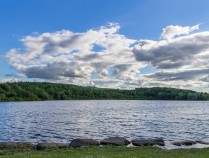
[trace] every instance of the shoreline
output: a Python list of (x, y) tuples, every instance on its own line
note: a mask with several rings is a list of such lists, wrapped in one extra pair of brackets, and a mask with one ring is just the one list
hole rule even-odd
[(209, 102), (209, 100), (165, 100), (149, 99), (72, 99), (70, 100), (16, 100), (10, 101), (12, 100), (4, 101), (0, 100), (0, 103), (8, 103), (12, 102), (10, 103), (20, 102), (18, 103), (23, 102), (46, 102), (61, 101), (160, 101), (165, 102), (163, 101), (172, 102), (172, 101), (179, 102)]
[(23, 142), (17, 141), (0, 141), (0, 150), (10, 150), (19, 149), (26, 148), (24, 149), (42, 150), (49, 149), (53, 148), (54, 149), (73, 148), (92, 147), (96, 147), (115, 146), (119, 147), (122, 146), (127, 148), (144, 147), (142, 146), (149, 147), (156, 147), (160, 148), (164, 150), (188, 149), (198, 149), (209, 148), (209, 142), (202, 140), (193, 140), (173, 141), (168, 141), (161, 138), (138, 139), (134, 139), (130, 141), (128, 140), (124, 137), (108, 137), (108, 138), (98, 141), (94, 139), (88, 138), (80, 139), (82, 138), (74, 139), (71, 141), (63, 143), (61, 141), (60, 143), (56, 142), (40, 142), (38, 143), (22, 141)]

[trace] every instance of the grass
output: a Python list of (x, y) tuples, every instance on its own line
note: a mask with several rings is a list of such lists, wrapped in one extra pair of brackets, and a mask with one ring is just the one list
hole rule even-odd
[(69, 148), (71, 149), (49, 149), (44, 151), (28, 150), (0, 150), (0, 158), (209, 158), (209, 149), (206, 148), (202, 149), (183, 149), (169, 150), (165, 150), (155, 147), (134, 147), (130, 148), (124, 147), (106, 147), (102, 148), (98, 147), (87, 147), (85, 148), (75, 149)]

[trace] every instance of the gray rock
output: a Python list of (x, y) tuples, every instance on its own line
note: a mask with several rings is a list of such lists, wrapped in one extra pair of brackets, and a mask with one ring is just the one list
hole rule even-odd
[(70, 144), (71, 147), (75, 147), (90, 146), (98, 146), (101, 144), (99, 142), (93, 139), (73, 139)]
[(197, 140), (199, 141), (195, 141), (200, 144), (209, 145), (209, 142), (204, 141), (200, 140)]
[(197, 143), (196, 141), (188, 140), (184, 140), (186, 141), (173, 142), (172, 144), (176, 146), (181, 146), (182, 145), (189, 146), (193, 145)]
[(31, 143), (27, 142), (0, 142), (0, 149), (7, 149), (11, 150), (14, 149), (33, 149), (34, 147), (35, 146)]
[(69, 148), (70, 144), (69, 146), (69, 143), (39, 143), (36, 145), (36, 149), (39, 150), (52, 149), (53, 148), (58, 149), (65, 148)]
[(101, 141), (100, 144), (103, 145), (108, 145), (119, 146), (126, 145), (130, 144), (130, 141), (123, 137), (110, 137), (108, 138), (107, 138)]
[(135, 139), (131, 141), (134, 146), (153, 146), (154, 145), (165, 146), (165, 143), (163, 139), (161, 138), (157, 138), (153, 139)]

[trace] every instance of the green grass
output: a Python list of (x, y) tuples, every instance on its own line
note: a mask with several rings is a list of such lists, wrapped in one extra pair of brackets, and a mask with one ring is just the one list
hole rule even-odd
[(106, 147), (102, 148), (96, 147), (87, 147), (89, 148), (71, 149), (54, 149), (42, 151), (28, 150), (0, 150), (0, 158), (209, 158), (209, 149), (205, 148), (206, 149), (184, 149), (168, 150), (164, 150), (159, 148), (153, 147), (134, 147), (130, 148), (124, 147)]

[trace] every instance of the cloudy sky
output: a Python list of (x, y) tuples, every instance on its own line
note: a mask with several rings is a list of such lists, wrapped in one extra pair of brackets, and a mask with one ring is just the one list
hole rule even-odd
[(0, 33), (0, 62), (1, 66), (0, 71), (0, 82), (13, 81), (44, 81), (75, 84), (89, 86), (120, 88), (128, 88), (162, 86), (191, 89), (198, 91), (209, 91), (209, 2), (206, 0), (173, 0), (169, 1), (163, 0), (131, 0), (127, 1), (117, 0), (69, 0), (0, 0), (0, 22), (1, 26)]

